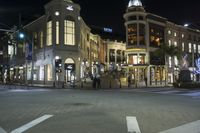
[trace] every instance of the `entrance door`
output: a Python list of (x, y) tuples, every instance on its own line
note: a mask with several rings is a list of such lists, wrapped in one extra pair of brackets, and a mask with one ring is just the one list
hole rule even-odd
[(73, 59), (69, 58), (65, 61), (65, 81), (66, 83), (71, 82), (75, 80), (75, 63)]

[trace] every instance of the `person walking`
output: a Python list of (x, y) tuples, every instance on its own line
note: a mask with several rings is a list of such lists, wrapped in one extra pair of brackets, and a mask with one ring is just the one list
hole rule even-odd
[(101, 81), (99, 73), (97, 76), (97, 88), (100, 89), (101, 87)]
[(129, 74), (128, 77), (128, 89), (130, 87), (131, 81), (131, 74)]

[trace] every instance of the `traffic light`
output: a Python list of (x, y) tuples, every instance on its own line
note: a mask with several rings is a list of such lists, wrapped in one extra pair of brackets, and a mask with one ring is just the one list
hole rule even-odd
[(55, 62), (56, 73), (61, 73), (62, 71), (62, 59), (56, 59)]

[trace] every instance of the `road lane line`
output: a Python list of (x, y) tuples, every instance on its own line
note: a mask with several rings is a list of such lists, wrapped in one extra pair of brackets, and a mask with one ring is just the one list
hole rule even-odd
[(170, 129), (165, 131), (159, 132), (160, 133), (200, 133), (200, 120), (197, 121), (193, 122), (192, 122), (178, 127)]
[(4, 129), (0, 127), (0, 133), (7, 133)]
[(126, 117), (127, 125), (128, 133), (141, 133), (138, 123), (136, 117), (132, 116), (128, 116)]
[(11, 132), (12, 133), (21, 133), (27, 130), (40, 123), (46, 120), (47, 119), (48, 119), (54, 115), (45, 115), (32, 121), (16, 129)]

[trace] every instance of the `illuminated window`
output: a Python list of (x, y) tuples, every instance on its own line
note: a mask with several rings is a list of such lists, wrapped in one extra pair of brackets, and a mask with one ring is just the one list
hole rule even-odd
[(129, 47), (131, 45), (137, 45), (137, 24), (130, 24), (132, 25), (128, 25), (128, 43)]
[(171, 69), (172, 65), (172, 59), (170, 55), (169, 60), (169, 66)]
[(177, 35), (177, 33), (175, 31), (174, 34), (175, 38)]
[(185, 46), (184, 48), (185, 45), (183, 41), (182, 46), (182, 51), (184, 51), (184, 50)]
[(56, 44), (59, 44), (59, 23), (60, 22), (56, 21)]
[(192, 45), (193, 44), (189, 43), (189, 51), (191, 54), (192, 50)]
[(200, 53), (200, 45), (198, 45), (198, 53)]
[(41, 30), (40, 35), (40, 47), (43, 48), (43, 32)]
[(184, 38), (184, 34), (182, 34), (181, 37)]
[(64, 44), (67, 45), (75, 45), (75, 22), (70, 20), (65, 20), (64, 23)]
[(44, 80), (44, 66), (40, 66), (39, 69), (39, 79), (40, 81)]
[(50, 22), (47, 22), (47, 46), (48, 46), (52, 45), (52, 21), (48, 21)]
[(168, 34), (171, 34), (171, 30), (168, 30)]
[(170, 39), (168, 42), (170, 47), (172, 43)]
[(197, 50), (196, 44), (193, 44), (193, 49), (195, 54), (196, 52), (196, 48)]
[(14, 53), (14, 47), (12, 45), (8, 45), (8, 55), (13, 55)]
[(177, 46), (177, 42), (175, 40), (174, 45), (176, 48)]
[(47, 66), (47, 80), (50, 81), (52, 80), (52, 66), (53, 65), (49, 64)]
[(174, 56), (174, 62), (177, 67), (178, 65), (178, 60), (177, 56)]

